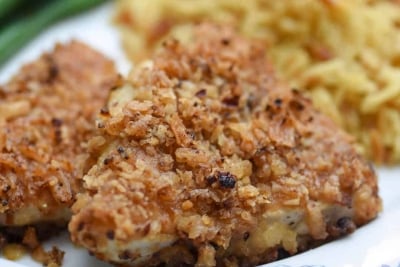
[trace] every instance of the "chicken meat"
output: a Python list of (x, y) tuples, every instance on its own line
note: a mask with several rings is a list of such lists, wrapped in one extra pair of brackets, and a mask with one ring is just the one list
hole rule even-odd
[(117, 80), (117, 74), (112, 61), (80, 42), (73, 41), (69, 43), (56, 45), (54, 51), (45, 54), (35, 61), (26, 65), (7, 83), (0, 86), (0, 226), (4, 228), (52, 222), (68, 222), (71, 215), (70, 206), (74, 203), (76, 193), (81, 190), (81, 180), (85, 171), (88, 157), (86, 143), (95, 131), (95, 119), (107, 98), (111, 87)]
[(253, 266), (298, 253), (352, 232), (358, 227), (374, 219), (381, 208), (376, 176), (372, 167), (354, 149), (353, 140), (326, 116), (316, 111), (308, 98), (276, 78), (262, 46), (256, 41), (246, 40), (227, 27), (202, 24), (197, 26), (192, 37), (182, 42), (170, 38), (151, 60), (139, 64), (120, 87), (113, 90), (97, 125), (99, 133), (89, 141), (91, 156), (96, 162), (84, 178), (85, 193), (79, 194), (69, 226), (73, 242), (86, 248), (97, 257), (119, 266)]

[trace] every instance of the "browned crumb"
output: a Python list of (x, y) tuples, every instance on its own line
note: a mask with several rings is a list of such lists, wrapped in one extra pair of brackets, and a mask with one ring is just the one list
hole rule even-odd
[[(18, 229), (13, 228), (3, 229), (4, 234), (0, 237), (2, 241), (0, 249), (6, 259), (12, 260), (16, 260), (26, 255), (31, 255), (34, 260), (43, 264), (43, 266), (54, 267), (62, 266), (63, 257), (65, 252), (54, 246), (50, 251), (45, 251), (42, 245), (41, 240), (49, 237), (43, 234), (43, 225), (39, 225), (37, 226), (21, 227)], [(59, 226), (55, 225), (46, 225), (48, 235), (54, 236), (55, 232), (59, 231)]]
[(67, 221), (70, 216), (69, 208), (75, 200), (75, 194), (81, 190), (81, 178), (85, 170), (86, 150), (85, 143), (92, 135), (95, 129), (95, 119), (107, 96), (110, 88), (117, 76), (113, 63), (97, 52), (79, 42), (73, 41), (64, 45), (57, 45), (51, 53), (44, 54), (40, 59), (23, 67), (17, 75), (4, 85), (0, 86), (0, 225), (21, 226), (45, 221), (62, 220)]
[(37, 261), (42, 263), (44, 265), (42, 266), (51, 267), (58, 267), (62, 266), (62, 264), (65, 252), (64, 252), (56, 247), (51, 247), (53, 248), (49, 251), (45, 251), (43, 247), (42, 246), (38, 246), (37, 248), (33, 250), (31, 254), (33, 258)]
[(114, 91), (102, 116), (100, 135), (90, 140), (90, 147), (97, 162), (84, 178), (87, 192), (79, 197), (73, 208), (75, 214), (69, 225), (73, 241), (87, 248), (99, 258), (123, 266), (230, 266), (253, 266), (275, 260), (285, 255), (291, 255), (353, 231), (355, 227), (366, 223), (376, 217), (381, 207), (376, 176), (372, 168), (354, 149), (351, 138), (337, 127), (331, 120), (314, 109), (310, 100), (276, 79), (269, 63), (265, 60), (263, 46), (237, 36), (229, 29), (205, 24), (197, 27), (194, 41), (188, 45), (172, 40), (165, 43), (164, 49), (149, 62), (135, 68), (124, 86)]
[(28, 227), (26, 230), (22, 240), (22, 244), (23, 244), (31, 250), (33, 250), (37, 248), (40, 244), (36, 231), (34, 227)]

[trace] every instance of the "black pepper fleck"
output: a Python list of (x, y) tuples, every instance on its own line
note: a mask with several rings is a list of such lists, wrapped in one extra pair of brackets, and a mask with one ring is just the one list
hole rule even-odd
[(345, 230), (350, 229), (348, 228), (352, 228), (354, 227), (354, 223), (350, 217), (343, 217), (339, 219), (336, 224), (338, 228)]
[(61, 119), (57, 118), (52, 118), (51, 123), (54, 127), (61, 127), (63, 123), (63, 121)]
[(235, 176), (228, 172), (218, 172), (217, 174), (219, 185), (223, 188), (231, 189), (235, 187), (236, 181), (236, 180)]
[(97, 127), (100, 129), (106, 128), (105, 127), (104, 123), (100, 122), (97, 124)]
[(6, 200), (2, 200), (1, 202), (3, 207), (8, 205), (8, 201)]
[(124, 251), (118, 255), (119, 259), (124, 260), (126, 260), (130, 259), (130, 254), (128, 250), (126, 250)]
[(7, 185), (3, 187), (3, 192), (8, 192), (11, 188), (11, 186), (9, 185)]
[(278, 256), (277, 254), (277, 259), (281, 259), (286, 258), (290, 256), (290, 253), (288, 252), (284, 249), (283, 248), (279, 248), (277, 252)]
[(85, 224), (82, 222), (80, 224), (79, 222), (78, 229), (76, 230), (81, 231), (82, 231), (84, 227)]
[(106, 235), (109, 240), (114, 240), (115, 234), (113, 230), (108, 230), (110, 231), (107, 231)]
[(121, 154), (125, 152), (125, 149), (121, 146), (120, 145), (117, 149), (118, 153)]
[(238, 106), (239, 102), (239, 96), (236, 95), (228, 98), (224, 98), (222, 101), (225, 105), (230, 106)]
[(107, 165), (112, 162), (113, 158), (111, 157), (106, 157), (103, 161), (104, 165)]
[(274, 100), (274, 104), (279, 107), (282, 105), (282, 99), (278, 98)]
[(230, 40), (225, 38), (221, 40), (221, 42), (222, 44), (227, 46), (228, 45), (230, 44)]
[(243, 240), (246, 241), (247, 241), (250, 236), (250, 233), (249, 232), (245, 232), (243, 236)]

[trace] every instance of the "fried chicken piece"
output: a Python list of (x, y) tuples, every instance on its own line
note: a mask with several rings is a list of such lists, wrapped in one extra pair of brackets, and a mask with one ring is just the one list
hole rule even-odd
[(351, 232), (376, 217), (381, 208), (376, 176), (372, 168), (356, 152), (352, 145), (352, 139), (324, 115), (316, 111), (308, 99), (276, 79), (260, 45), (236, 36), (230, 29), (204, 24), (197, 27), (192, 41), (185, 45), (171, 39), (154, 58), (134, 69), (125, 85), (113, 92), (108, 103), (108, 112), (103, 114), (101, 123), (102, 132), (90, 142), (91, 150), (97, 162), (84, 178), (86, 193), (80, 195), (73, 207), (74, 214), (69, 226), (73, 241), (85, 247), (100, 259), (122, 266), (251, 266), (272, 261), (286, 255), (292, 255)]
[(95, 118), (101, 108), (105, 105), (110, 86), (114, 83), (117, 77), (113, 62), (85, 45), (76, 41), (63, 45), (57, 45), (53, 52), (45, 54), (36, 61), (25, 66), (6, 84), (0, 87), (0, 226), (19, 226), (59, 220), (67, 222), (72, 214), (69, 209), (75, 200), (75, 194), (81, 190), (81, 181), (85, 167), (85, 162), (88, 157), (85, 143), (95, 131)]

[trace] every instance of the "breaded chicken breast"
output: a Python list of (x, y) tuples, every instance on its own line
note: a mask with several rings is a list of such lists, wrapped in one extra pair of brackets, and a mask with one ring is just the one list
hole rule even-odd
[(73, 207), (73, 215), (69, 228), (74, 242), (85, 247), (100, 259), (122, 266), (253, 266), (297, 253), (351, 232), (376, 217), (381, 208), (381, 201), (378, 196), (377, 179), (373, 169), (353, 148), (352, 139), (324, 115), (316, 111), (309, 100), (296, 90), (277, 80), (261, 46), (237, 36), (229, 29), (205, 24), (197, 27), (192, 40), (186, 45), (170, 39), (152, 60), (135, 68), (124, 85), (113, 91), (98, 126), (102, 132), (91, 140), (90, 149), (97, 162), (84, 178), (86, 193), (80, 195)]
[(57, 45), (51, 53), (44, 54), (40, 59), (23, 67), (7, 84), (0, 86), (0, 226), (20, 226), (58, 220), (67, 221), (70, 217), (69, 208), (75, 200), (75, 194), (81, 189), (81, 179), (85, 170), (84, 164), (87, 158), (85, 143), (92, 135), (95, 129), (95, 118), (105, 103), (111, 85), (115, 82), (117, 74), (113, 63), (97, 52), (81, 43), (74, 41), (64, 45)]

